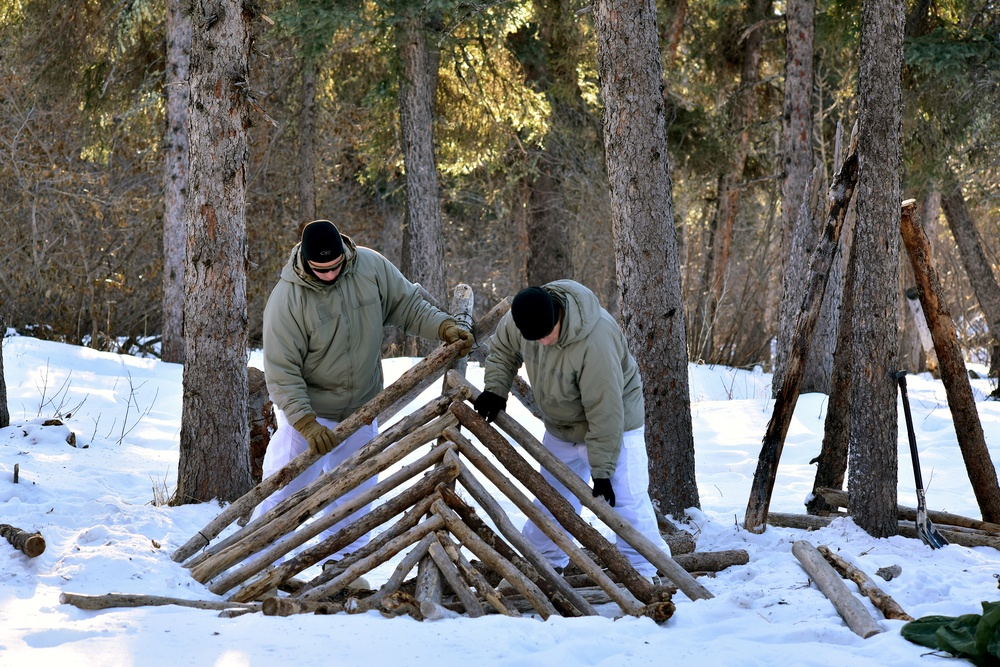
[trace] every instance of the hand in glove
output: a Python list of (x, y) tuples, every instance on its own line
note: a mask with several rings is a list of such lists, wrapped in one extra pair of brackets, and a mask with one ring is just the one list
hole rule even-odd
[(293, 427), (306, 438), (310, 451), (314, 454), (326, 454), (333, 450), (336, 445), (335, 437), (332, 431), (318, 422), (315, 414), (310, 414), (300, 419)]
[(487, 423), (491, 423), (498, 417), (500, 410), (505, 410), (508, 400), (490, 391), (483, 391), (476, 399), (473, 405), (480, 416), (486, 419)]
[(461, 357), (467, 356), (471, 351), (475, 341), (471, 332), (458, 326), (454, 320), (449, 319), (442, 323), (439, 329), (438, 336), (446, 345), (460, 340), (464, 342), (460, 352)]
[(611, 507), (615, 507), (615, 494), (610, 479), (604, 478), (599, 479), (594, 479), (593, 484), (592, 497), (602, 496), (607, 501)]

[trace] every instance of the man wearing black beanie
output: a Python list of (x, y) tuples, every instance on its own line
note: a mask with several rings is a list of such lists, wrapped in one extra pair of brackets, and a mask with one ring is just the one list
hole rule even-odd
[[(286, 497), (331, 470), (373, 438), (379, 431), (375, 422), (363, 428), (338, 445), (331, 429), (384, 389), (381, 361), (382, 326), (395, 325), (406, 333), (448, 343), (463, 340), (463, 356), (471, 351), (474, 341), (470, 332), (459, 327), (451, 316), (425, 301), (417, 289), (385, 257), (373, 250), (357, 245), (328, 220), (317, 220), (306, 224), (269, 298), (263, 315), (263, 345), (264, 373), (270, 397), (277, 409), (279, 427), (271, 439), (263, 463), (264, 477), (274, 474), (296, 457), (307, 451), (320, 458), (288, 485), (271, 495), (256, 508), (252, 518), (257, 518)], [(373, 478), (327, 506), (325, 514), (364, 492), (378, 481)], [(367, 534), (334, 556), (352, 552), (368, 543)], [(322, 534), (324, 538), (338, 531), (343, 524), (334, 525)]]
[[(485, 389), (473, 403), (478, 413), (491, 422), (506, 408), (508, 391), (518, 370), (523, 362), (545, 427), (543, 445), (584, 480), (593, 479), (593, 497), (603, 497), (630, 524), (669, 555), (669, 548), (660, 535), (649, 493), (648, 459), (644, 438), (644, 405), (640, 375), (624, 335), (614, 318), (601, 307), (595, 293), (573, 280), (560, 280), (523, 289), (514, 297), (510, 311), (497, 326), (485, 364)], [(522, 532), (546, 557), (553, 567), (566, 567), (569, 557), (530, 520)], [(639, 573), (654, 581), (657, 569), (625, 541), (618, 541), (618, 547)], [(580, 500), (543, 468), (542, 474), (579, 513), (582, 506)], [(549, 513), (536, 499), (536, 507)]]

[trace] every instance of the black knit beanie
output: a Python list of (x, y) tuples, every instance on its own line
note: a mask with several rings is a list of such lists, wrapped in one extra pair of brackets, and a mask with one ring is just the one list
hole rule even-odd
[(511, 312), (514, 322), (524, 339), (534, 341), (545, 337), (551, 333), (557, 323), (558, 311), (556, 304), (548, 292), (544, 288), (534, 286), (523, 289), (514, 297), (511, 307)]
[(303, 260), (320, 264), (326, 264), (335, 260), (344, 254), (344, 243), (338, 230), (332, 222), (325, 220), (316, 220), (309, 223), (302, 229), (301, 252)]

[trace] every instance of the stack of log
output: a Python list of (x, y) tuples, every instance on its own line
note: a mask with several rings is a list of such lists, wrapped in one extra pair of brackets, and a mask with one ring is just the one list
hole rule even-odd
[[(987, 546), (1000, 549), (1000, 525), (946, 512), (928, 510), (926, 514), (940, 533), (952, 544), (969, 547)], [(767, 518), (767, 524), (776, 526), (810, 530), (825, 527), (837, 517), (849, 515), (845, 513), (835, 513), (821, 516), (780, 513), (770, 513)], [(917, 509), (900, 505), (898, 509), (899, 519), (898, 530), (900, 535), (910, 538), (919, 539), (914, 523), (916, 519)], [(841, 489), (819, 488), (814, 491), (831, 507), (849, 510), (848, 494)]]
[[(596, 615), (595, 604), (615, 603), (623, 614), (666, 620), (675, 611), (671, 596), (678, 589), (694, 601), (713, 597), (687, 570), (718, 570), (730, 564), (747, 562), (746, 552), (686, 555), (684, 568), (627, 523), (601, 498), (593, 498), (588, 485), (548, 452), (534, 436), (504, 412), (491, 426), (468, 405), (479, 392), (457, 371), (447, 371), (442, 395), (394, 423), (335, 469), (223, 538), (218, 537), (264, 498), (291, 481), (318, 458), (306, 452), (228, 507), (171, 556), (212, 592), (226, 597), (227, 602), (213, 603), (232, 615), (261, 610), (266, 614), (361, 612), (376, 609), (385, 614), (431, 619), (460, 614), (475, 617), (490, 613), (539, 617)], [(460, 352), (461, 342), (440, 347), (334, 429), (338, 443), (377, 417), (382, 423), (442, 375)], [(543, 465), (607, 526), (650, 561), (672, 585), (656, 585), (638, 573), (614, 545), (584, 519), (537, 471)], [(569, 556), (576, 578), (557, 572), (513, 524), (484, 479), (555, 541)], [(401, 559), (387, 582), (374, 591), (355, 591), (350, 584), (402, 553)], [(509, 305), (509, 299), (481, 320), (474, 331), (482, 343)], [(328, 505), (373, 477), (377, 481), (369, 491), (323, 514)], [(367, 546), (336, 562), (326, 560), (368, 532), (374, 537)], [(342, 520), (349, 523), (321, 542), (305, 544)], [(101, 601), (67, 594), (64, 601), (95, 606)], [(323, 572), (306, 581), (298, 575), (321, 563)], [(552, 516), (538, 509), (511, 477), (543, 504)], [(530, 391), (526, 387), (513, 393), (531, 407)], [(371, 512), (351, 519), (357, 510), (380, 499)], [(389, 469), (410, 455), (418, 457), (390, 474)], [(496, 427), (521, 446), (518, 450)], [(496, 587), (502, 577), (510, 586)]]

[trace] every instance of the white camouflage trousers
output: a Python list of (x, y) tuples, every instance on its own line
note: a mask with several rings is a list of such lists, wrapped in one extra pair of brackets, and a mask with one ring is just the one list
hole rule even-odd
[[(611, 482), (615, 495), (616, 503), (614, 508), (622, 518), (669, 555), (669, 548), (660, 535), (653, 507), (648, 492), (649, 479), (647, 455), (643, 428), (624, 432), (622, 447)], [(542, 443), (555, 456), (584, 480), (589, 482), (591, 469), (589, 463), (587, 449), (584, 443), (574, 443), (559, 439), (546, 430)], [(528, 521), (521, 532), (541, 552), (554, 567), (565, 567), (569, 562), (568, 556), (532, 522)], [(656, 568), (624, 540), (618, 539), (616, 546), (642, 576), (656, 575)], [(541, 474), (573, 507), (579, 515), (582, 505), (578, 498), (543, 468)], [(533, 503), (548, 516), (553, 515), (536, 499)]]
[[(251, 520), (258, 518), (285, 498), (308, 485), (333, 469), (375, 437), (378, 432), (377, 422), (362, 427), (332, 451), (319, 459), (286, 486), (276, 491), (255, 508)], [(283, 413), (276, 409), (278, 427), (268, 445), (262, 467), (263, 478), (268, 477), (281, 469), (296, 457), (308, 450), (308, 444), (304, 437), (289, 423)], [(349, 500), (365, 492), (378, 482), (374, 476), (362, 484), (329, 504), (319, 515), (326, 515)], [(372, 507), (369, 503), (312, 539), (314, 543), (325, 539), (369, 512)], [(338, 559), (367, 545), (371, 534), (365, 534), (330, 557)], [(323, 418), (316, 418), (319, 423), (331, 429), (335, 428), (339, 422)], [(291, 558), (294, 552), (283, 557), (278, 562)]]

